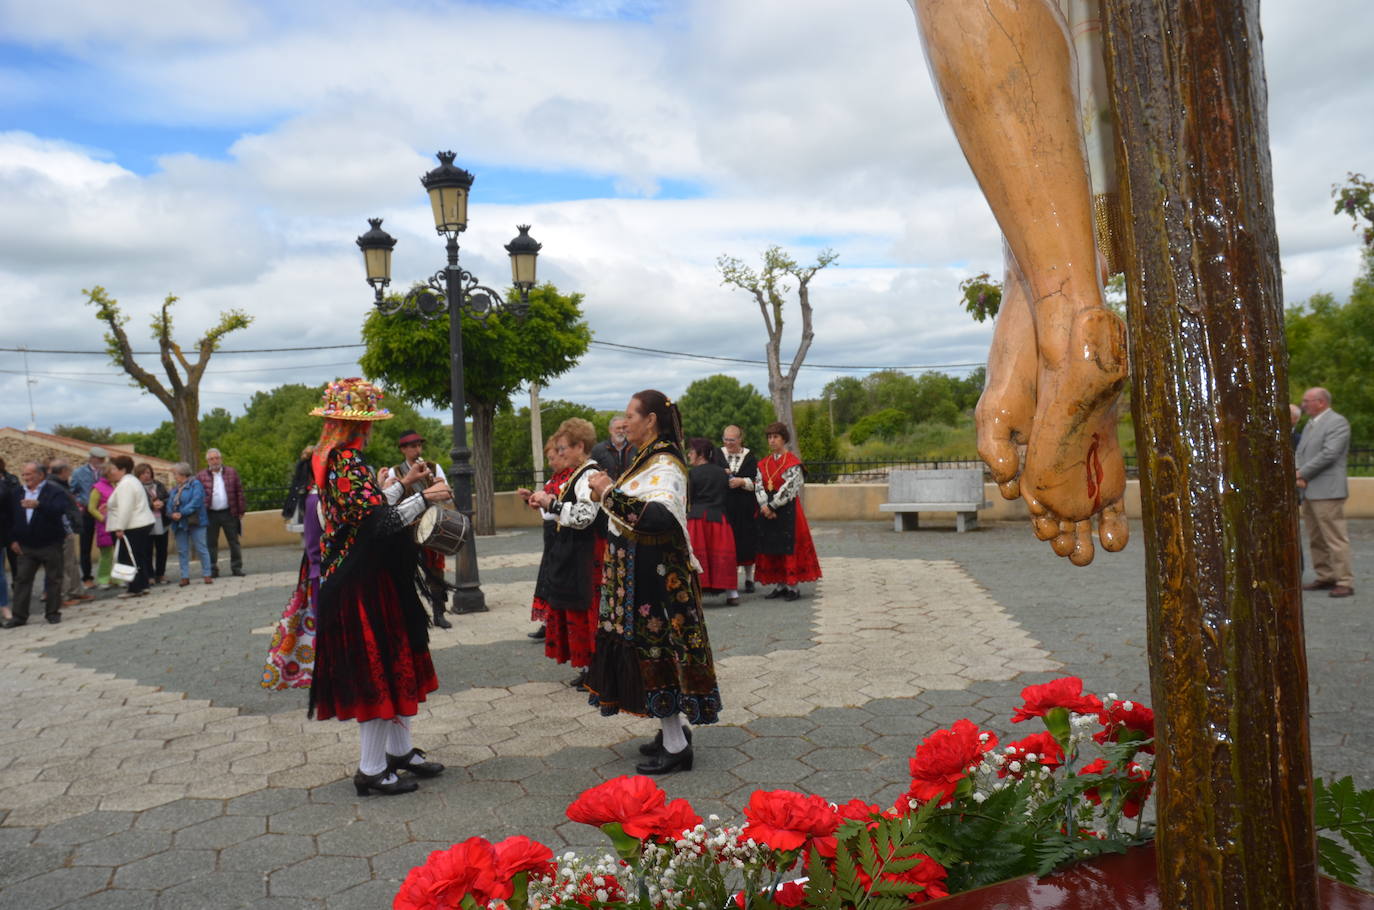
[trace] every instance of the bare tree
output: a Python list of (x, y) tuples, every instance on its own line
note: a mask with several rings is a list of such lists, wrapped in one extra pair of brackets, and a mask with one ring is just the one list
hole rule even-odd
[[(722, 255), (717, 261), (723, 284), (735, 286), (752, 294), (758, 304), (767, 332), (766, 356), (769, 376), (768, 389), (777, 419), (788, 426), (791, 438), (789, 449), (798, 452), (797, 434), (793, 415), (793, 392), (799, 371), (814, 338), (812, 312), (809, 296), (809, 283), (815, 274), (836, 260), (839, 255), (828, 248), (819, 253), (814, 264), (802, 267), (776, 244), (764, 251), (762, 271), (756, 272), (737, 258)], [(782, 370), (781, 346), (784, 326), (783, 311), (791, 285), (789, 279), (794, 279), (801, 312), (801, 337), (786, 374)]]
[(151, 324), (152, 333), (159, 346), (159, 358), (167, 377), (167, 384), (134, 361), (135, 354), (124, 327), (129, 318), (121, 312), (119, 305), (100, 285), (82, 292), (97, 309), (97, 317), (109, 327), (105, 339), (112, 362), (131, 376), (136, 385), (155, 396), (171, 413), (181, 459), (194, 467), (199, 465), (199, 385), (211, 356), (225, 334), (249, 326), (253, 317), (236, 308), (222, 313), (218, 324), (204, 334), (196, 344), (197, 360), (191, 362), (172, 338), (172, 318), (170, 310), (179, 297), (169, 293)]

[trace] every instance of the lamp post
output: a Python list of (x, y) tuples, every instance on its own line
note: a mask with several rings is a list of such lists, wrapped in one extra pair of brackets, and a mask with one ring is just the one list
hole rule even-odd
[[(473, 468), (466, 436), (462, 325), (463, 312), (483, 320), (495, 312), (507, 310), (522, 320), (528, 310), (529, 294), (536, 282), (536, 261), (541, 245), (528, 235), (529, 225), (518, 225), (518, 235), (504, 247), (510, 255), (513, 284), (521, 296), (508, 304), (498, 291), (480, 284), (475, 275), (460, 267), (458, 235), (467, 228), (467, 198), (475, 176), (454, 164), (454, 152), (438, 152), (439, 166), (420, 178), (431, 200), (436, 230), (446, 238), (447, 265), (399, 301), (387, 299), (383, 291), (391, 282), (391, 255), (397, 241), (381, 228), (382, 218), (368, 218), (371, 229), (355, 240), (364, 255), (367, 282), (375, 291), (375, 305), (384, 315), (403, 314), (430, 320), (447, 313), (450, 321), (450, 386), (452, 402), (453, 439), (449, 477), (458, 510), (471, 519), (473, 514)], [(458, 553), (453, 613), (483, 612), (487, 609), (480, 585), (474, 540), (470, 540)]]

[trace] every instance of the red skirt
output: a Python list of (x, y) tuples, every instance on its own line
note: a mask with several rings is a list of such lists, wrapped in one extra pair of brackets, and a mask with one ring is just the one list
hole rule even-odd
[(589, 668), (595, 649), (596, 632), (599, 620), (599, 606), (601, 591), (602, 567), (606, 543), (604, 537), (596, 536), (593, 552), (592, 590), (589, 594), (589, 607), (581, 612), (549, 608), (542, 600), (536, 599), (536, 604), (544, 605), (546, 629), (545, 655), (559, 663), (568, 663), (577, 668)]
[(407, 632), (407, 625), (391, 574), (383, 571), (343, 586), (338, 595), (338, 616), (318, 630), (316, 664), (312, 684), (312, 700), (316, 718), (364, 721), (414, 715), (428, 693), (438, 689), (437, 679), (427, 645), (414, 649)]
[(713, 522), (703, 518), (688, 519), (688, 530), (693, 552), (701, 566), (700, 585), (703, 589), (734, 590), (737, 584), (737, 565), (734, 533), (729, 523), (724, 520)]
[(762, 584), (782, 584), (790, 587), (800, 583), (819, 580), (822, 576), (821, 569), (800, 501), (798, 501), (795, 513), (794, 547), (791, 553), (784, 555), (758, 553), (755, 569), (755, 580)]

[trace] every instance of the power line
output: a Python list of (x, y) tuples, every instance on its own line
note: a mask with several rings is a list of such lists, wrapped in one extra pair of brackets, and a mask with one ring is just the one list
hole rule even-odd
[[(363, 347), (362, 343), (249, 349), (219, 349), (213, 352), (217, 355), (226, 354), (274, 353), (341, 349)], [(18, 347), (2, 347), (0, 352), (20, 352), (50, 354), (81, 355), (93, 355), (108, 356), (110, 352), (105, 350), (96, 351), (84, 350), (41, 349)], [(161, 351), (133, 351), (132, 354), (138, 356), (161, 356)]]
[[(765, 360), (742, 358), (668, 350), (592, 339), (592, 345), (629, 353), (636, 353), (698, 361), (746, 364), (756, 366), (768, 366)], [(816, 370), (848, 370), (877, 372), (885, 370), (922, 371), (985, 367), (985, 362), (909, 365), (833, 364), (803, 363), (801, 368)], [(335, 350), (366, 347), (361, 343), (300, 347), (290, 347), (220, 350), (217, 354), (279, 353), (290, 352)], [(17, 352), (51, 354), (108, 356), (109, 351), (38, 349), (15, 347), (2, 347), (0, 352)], [(216, 370), (217, 373), (247, 373), (277, 371), (314, 366), (351, 365), (351, 361), (333, 364), (303, 365), (299, 367), (267, 368), (233, 371)], [(132, 354), (142, 356), (161, 356), (159, 351), (136, 351)]]
[[(591, 344), (620, 350), (699, 360), (741, 363), (753, 365), (767, 365), (767, 361), (761, 360), (681, 352), (610, 342), (593, 340)], [(802, 363), (802, 368), (836, 370), (924, 370), (979, 367), (986, 366), (985, 362), (972, 362), (970, 363), (955, 363), (900, 366), (848, 365)]]

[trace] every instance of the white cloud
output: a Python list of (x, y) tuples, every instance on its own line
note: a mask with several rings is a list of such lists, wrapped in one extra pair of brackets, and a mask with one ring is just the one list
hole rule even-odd
[[(210, 128), (239, 136), (219, 156), (168, 155), (154, 175), (136, 175), (115, 155), (65, 142), (58, 127), (0, 134), (0, 275), (9, 291), (6, 311), (34, 314), (18, 337), (6, 319), (5, 346), (99, 349), (100, 332), (78, 291), (99, 282), (125, 304), (138, 337), (165, 292), (180, 293), (178, 331), (192, 338), (229, 306), (249, 309), (257, 320), (230, 348), (354, 342), (371, 298), (352, 239), (377, 215), (399, 240), (394, 267), (398, 284), (429, 275), (444, 263), (417, 177), (433, 166), (432, 150), (451, 147), (478, 177), (462, 262), (490, 284), (505, 285), (509, 269), (501, 247), (524, 222), (545, 245), (540, 274), (586, 296), (586, 314), (599, 340), (758, 359), (764, 342), (758, 312), (746, 294), (721, 286), (713, 263), (721, 253), (753, 261), (774, 241), (805, 259), (832, 245), (841, 258), (815, 281), (817, 332), (810, 363), (915, 365), (981, 362), (991, 328), (972, 323), (956, 302), (959, 279), (1001, 267), (998, 230), (969, 173), (931, 87), (909, 8), (899, 0), (640, 3), (404, 4), (136, 4), (135, 10), (64, 0), (34, 8), (0, 1), (0, 23), (10, 40), (71, 55), (83, 78), (34, 79), (21, 70), (7, 76), (0, 108), (98, 111), (116, 125), (110, 144), (140, 124)], [(1349, 221), (1331, 215), (1330, 186), (1351, 170), (1372, 171), (1374, 86), (1365, 76), (1365, 43), (1374, 11), (1329, 0), (1272, 0), (1264, 5), (1276, 211), (1289, 301), (1326, 289), (1344, 295), (1359, 263)], [(39, 421), (151, 427), (166, 417), (155, 400), (129, 392), (101, 358), (31, 356), (32, 371), (81, 375), (42, 378), (34, 390)], [(596, 347), (547, 393), (611, 408), (645, 385), (679, 393), (693, 378), (722, 371), (764, 388), (763, 367), (649, 358)], [(293, 380), (319, 382), (355, 351), (223, 357), (214, 360), (204, 403), (237, 407), (252, 391)], [(498, 204), (483, 198), (483, 168), (593, 174), (644, 198)], [(27, 422), (23, 377), (0, 371), (0, 424)], [(704, 186), (703, 199), (653, 198), (671, 180)], [(805, 370), (799, 392), (814, 395), (834, 373)], [(20, 369), (19, 355), (0, 353), (0, 370)]]

